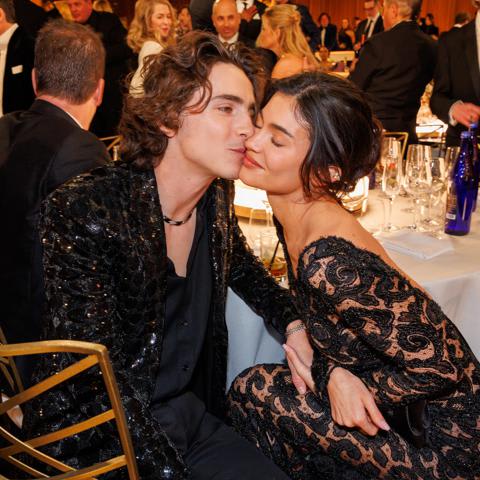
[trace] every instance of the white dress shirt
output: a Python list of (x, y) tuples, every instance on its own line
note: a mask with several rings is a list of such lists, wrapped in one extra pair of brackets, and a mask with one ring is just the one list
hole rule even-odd
[(374, 27), (381, 13), (377, 12), (376, 16), (372, 18), (369, 17), (368, 20), (369, 24), (367, 25), (368, 27), (368, 31), (367, 28), (365, 32), (366, 34), (366, 38), (368, 39), (372, 36)]
[(13, 25), (0, 35), (0, 117), (4, 116), (3, 115), (3, 90), (6, 61), (8, 45), (13, 34), (18, 27), (18, 24), (14, 23)]
[(218, 36), (219, 39), (224, 45), (227, 44), (229, 45), (234, 44), (238, 41), (239, 36), (239, 32), (238, 32), (229, 39), (225, 39), (219, 35)]

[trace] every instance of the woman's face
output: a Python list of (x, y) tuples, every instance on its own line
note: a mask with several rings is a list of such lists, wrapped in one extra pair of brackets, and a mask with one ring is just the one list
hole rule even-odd
[(342, 19), (342, 20), (341, 24), (343, 29), (346, 30), (348, 28), (349, 24), (348, 19)]
[(173, 19), (170, 10), (168, 6), (163, 4), (156, 4), (150, 19), (150, 30), (159, 32), (162, 39), (167, 39), (169, 35), (172, 28), (173, 23)]
[(274, 50), (274, 49), (279, 47), (279, 38), (278, 31), (273, 30), (268, 20), (264, 17), (262, 20), (262, 28), (256, 44), (260, 47)]
[(300, 168), (310, 148), (310, 141), (308, 131), (297, 119), (294, 112), (296, 104), (294, 98), (277, 92), (264, 108), (258, 122), (254, 135), (246, 141), (246, 153), (240, 173), (240, 179), (248, 185), (266, 190), (269, 194), (278, 195), (293, 194), (299, 198), (303, 198), (303, 190), (300, 175)]
[(178, 16), (178, 20), (182, 28), (191, 30), (192, 26), (191, 21), (191, 17), (188, 9), (183, 7)]

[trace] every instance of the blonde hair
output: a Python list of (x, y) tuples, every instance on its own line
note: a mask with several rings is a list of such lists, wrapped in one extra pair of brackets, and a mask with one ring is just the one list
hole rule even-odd
[[(135, 14), (127, 34), (127, 42), (134, 52), (138, 53), (143, 45), (147, 40), (151, 40), (155, 41), (164, 47), (175, 43), (175, 33), (176, 19), (175, 10), (168, 0), (138, 0), (135, 6)], [(157, 4), (166, 5), (169, 9), (172, 20), (172, 26), (168, 37), (165, 41), (157, 31), (150, 29), (150, 22), (154, 9)]]
[(291, 54), (300, 58), (306, 57), (310, 61), (312, 65), (316, 64), (316, 60), (301, 29), (301, 16), (295, 5), (287, 4), (280, 4), (267, 9), (263, 14), (262, 19), (267, 21), (272, 30), (280, 30), (279, 43), (283, 54)]

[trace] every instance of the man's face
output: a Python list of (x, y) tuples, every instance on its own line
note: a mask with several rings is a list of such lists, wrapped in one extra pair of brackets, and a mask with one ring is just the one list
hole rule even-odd
[(90, 16), (92, 12), (92, 0), (67, 0), (68, 5), (74, 21), (81, 24), (86, 23)]
[(376, 2), (372, 0), (370, 0), (364, 2), (364, 9), (366, 16), (372, 18), (376, 16), (379, 10), (378, 11), (378, 6)]
[(240, 25), (241, 17), (237, 10), (235, 2), (220, 2), (215, 8), (212, 18), (214, 26), (217, 32), (223, 39), (228, 40), (234, 36), (238, 32)]
[[(211, 98), (205, 109), (199, 113), (185, 111), (181, 117), (181, 125), (177, 132), (169, 139), (169, 148), (177, 157), (181, 156), (188, 164), (192, 175), (203, 176), (212, 180), (217, 177), (232, 179), (237, 178), (243, 161), (245, 150), (245, 140), (253, 134), (253, 116), (255, 109), (253, 86), (244, 72), (234, 65), (222, 63), (217, 63), (212, 68), (209, 78), (212, 87)], [(197, 92), (188, 105), (194, 105), (201, 95)]]
[(320, 21), (321, 27), (326, 28), (329, 24), (329, 20), (327, 15), (322, 15), (322, 18), (321, 16)]

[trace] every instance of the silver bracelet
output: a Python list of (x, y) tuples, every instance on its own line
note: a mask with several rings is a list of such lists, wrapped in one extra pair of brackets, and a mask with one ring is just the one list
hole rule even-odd
[(297, 326), (290, 329), (287, 329), (285, 332), (285, 337), (287, 337), (294, 333), (304, 330), (306, 330), (306, 327), (304, 323), (302, 323), (298, 325)]

